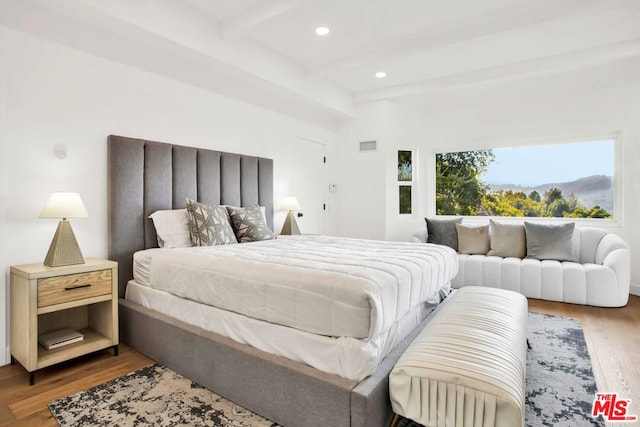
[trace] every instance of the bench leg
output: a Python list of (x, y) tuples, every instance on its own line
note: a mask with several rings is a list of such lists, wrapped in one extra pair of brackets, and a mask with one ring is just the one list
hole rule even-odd
[(391, 422), (390, 427), (396, 427), (400, 419), (400, 417), (399, 415), (394, 413), (394, 416)]

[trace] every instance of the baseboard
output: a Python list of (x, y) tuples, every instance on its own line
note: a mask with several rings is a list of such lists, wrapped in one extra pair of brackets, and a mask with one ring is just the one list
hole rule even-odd
[(630, 289), (630, 294), (638, 296), (640, 296), (640, 285), (638, 284), (631, 284)]

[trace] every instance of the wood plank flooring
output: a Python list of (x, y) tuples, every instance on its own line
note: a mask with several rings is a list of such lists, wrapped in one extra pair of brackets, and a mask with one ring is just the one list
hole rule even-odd
[(102, 351), (38, 371), (35, 377), (35, 385), (29, 386), (28, 382), (28, 374), (19, 364), (0, 367), (0, 426), (58, 426), (48, 408), (48, 403), (59, 398), (82, 391), (149, 365), (154, 362), (122, 343), (119, 347), (119, 356), (114, 357), (111, 350)]
[[(103, 351), (37, 372), (35, 386), (28, 386), (28, 374), (19, 364), (0, 367), (0, 426), (58, 426), (46, 406), (51, 401), (95, 386), (153, 363), (154, 362), (125, 345), (120, 345), (120, 356), (114, 357), (111, 351)], [(592, 307), (535, 300), (529, 300), (530, 311), (577, 318), (582, 322), (599, 390), (603, 392), (618, 392), (622, 397), (633, 400), (629, 413), (640, 416), (640, 297), (631, 296), (627, 307), (613, 309)], [(620, 426), (629, 427), (629, 423)]]

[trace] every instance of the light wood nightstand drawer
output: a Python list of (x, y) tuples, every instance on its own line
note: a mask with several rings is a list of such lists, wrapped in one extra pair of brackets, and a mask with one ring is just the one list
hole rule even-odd
[(38, 302), (37, 306), (41, 307), (73, 301), (112, 293), (112, 269), (106, 269), (90, 272), (66, 275), (62, 276), (38, 279)]

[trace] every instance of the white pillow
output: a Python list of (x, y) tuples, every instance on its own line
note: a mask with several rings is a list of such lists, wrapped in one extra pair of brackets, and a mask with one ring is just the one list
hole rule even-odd
[(152, 220), (157, 234), (157, 238), (159, 247), (164, 248), (192, 247), (192, 243), (190, 235), (187, 216), (186, 209), (178, 209), (174, 210), (162, 210), (156, 211), (149, 216)]

